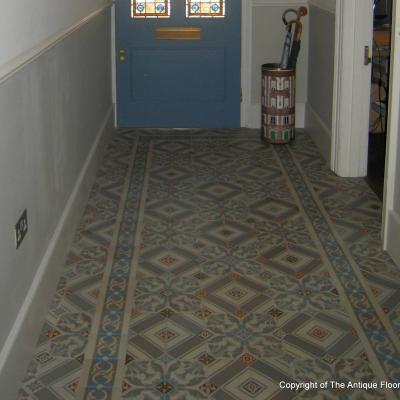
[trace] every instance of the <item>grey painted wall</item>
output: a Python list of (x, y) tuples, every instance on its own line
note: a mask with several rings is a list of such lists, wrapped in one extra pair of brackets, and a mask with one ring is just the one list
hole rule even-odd
[(309, 9), (310, 15), (308, 65), (308, 103), (326, 126), (331, 130), (332, 122), (332, 112), (334, 69), (335, 19), (335, 15), (318, 7), (310, 6)]
[[(63, 211), (105, 117), (111, 106), (110, 61), (110, 12), (106, 11), (53, 47), (0, 85), (0, 255), (0, 351), (3, 346), (33, 280)], [(16, 250), (14, 244), (13, 227), (24, 208), (28, 209), (29, 231), (20, 249)]]

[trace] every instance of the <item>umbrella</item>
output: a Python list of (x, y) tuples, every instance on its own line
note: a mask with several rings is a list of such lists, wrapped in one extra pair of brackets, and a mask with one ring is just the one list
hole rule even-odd
[(294, 36), (287, 67), (291, 68), (295, 68), (296, 66), (301, 44), (302, 24), (300, 21), (301, 17), (306, 16), (308, 12), (307, 13), (307, 8), (303, 7), (300, 7), (297, 12), (297, 18), (295, 22), (296, 27), (295, 28)]
[(296, 14), (297, 16), (297, 11), (294, 9), (288, 9), (283, 13), (282, 18), (283, 21), (286, 26), (287, 33), (286, 34), (284, 42), (281, 60), (281, 68), (286, 68), (288, 65), (291, 44), (292, 38), (292, 27), (294, 20), (289, 23), (288, 23), (286, 18), (287, 14), (291, 12)]
[(285, 38), (282, 54), (281, 61), (280, 66), (281, 64), (281, 68), (287, 68), (289, 60), (290, 54), (290, 50), (292, 39), (292, 33), (291, 31), (292, 27), (292, 23), (287, 24), (287, 32)]
[(302, 26), (301, 22), (295, 22), (296, 25), (294, 37), (287, 66), (289, 68), (295, 68), (297, 63), (298, 56), (300, 51), (300, 45), (301, 43), (300, 38), (302, 30)]

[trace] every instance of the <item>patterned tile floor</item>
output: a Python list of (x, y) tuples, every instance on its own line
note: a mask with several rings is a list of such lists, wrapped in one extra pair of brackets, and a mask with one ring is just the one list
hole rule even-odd
[(398, 390), (314, 389), (291, 390), (279, 387), (279, 382), (400, 382), (400, 271), (382, 250), (380, 240), (381, 204), (362, 179), (339, 179), (327, 168), (307, 134), (301, 132), (290, 146), (273, 146), (262, 143), (257, 132), (249, 130), (189, 131), (121, 130), (114, 135), (96, 179), (83, 219), (77, 231), (33, 358), (18, 396), (19, 400), (93, 399), (172, 400), (207, 399), (219, 400), (274, 399), (392, 399), (400, 398)]

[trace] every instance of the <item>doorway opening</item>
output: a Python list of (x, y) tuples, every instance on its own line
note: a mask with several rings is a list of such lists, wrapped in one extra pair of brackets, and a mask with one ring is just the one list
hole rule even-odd
[(372, 57), (371, 90), (369, 139), (368, 150), (368, 170), (366, 179), (369, 185), (381, 200), (383, 200), (384, 183), (386, 152), (387, 124), (387, 116), (389, 93), (391, 39), (392, 17), (392, 4), (393, 0), (374, 0), (373, 48)]

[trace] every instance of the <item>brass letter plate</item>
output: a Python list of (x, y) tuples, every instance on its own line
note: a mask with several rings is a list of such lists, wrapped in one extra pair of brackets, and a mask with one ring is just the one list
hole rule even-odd
[(201, 28), (195, 27), (163, 27), (161, 28), (156, 28), (156, 38), (159, 40), (201, 40)]

